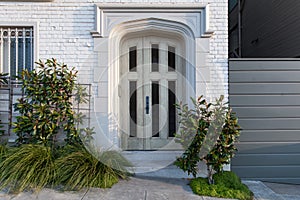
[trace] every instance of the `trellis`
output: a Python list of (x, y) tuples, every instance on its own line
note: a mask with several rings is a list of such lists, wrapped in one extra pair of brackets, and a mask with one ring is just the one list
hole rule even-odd
[[(14, 112), (14, 103), (16, 103), (17, 99), (21, 98), (25, 95), (22, 91), (22, 82), (21, 82), (17, 80), (8, 78), (8, 82), (9, 83), (0, 85), (0, 116), (1, 122), (0, 124), (4, 127), (0, 128), (0, 130), (4, 131), (3, 135), (11, 136), (12, 127), (12, 123), (14, 120), (17, 115), (18, 117), (18, 112)], [(87, 127), (90, 127), (91, 105), (91, 84), (77, 84), (79, 85), (86, 88), (87, 96), (87, 103), (79, 104), (79, 108), (78, 106), (74, 104), (74, 108), (77, 112), (81, 112), (85, 115), (84, 116), (83, 120), (86, 121)], [(73, 97), (73, 101), (74, 103), (74, 99)]]

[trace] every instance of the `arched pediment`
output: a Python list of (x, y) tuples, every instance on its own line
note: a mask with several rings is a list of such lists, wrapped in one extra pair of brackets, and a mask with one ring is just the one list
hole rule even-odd
[(115, 4), (103, 4), (95, 6), (96, 14), (95, 30), (91, 32), (94, 37), (108, 37), (113, 29), (120, 24), (134, 21), (141, 22), (145, 22), (144, 19), (149, 19), (147, 22), (154, 25), (159, 21), (155, 20), (150, 20), (158, 18), (163, 21), (174, 21), (186, 25), (190, 30), (193, 34), (195, 38), (205, 37), (209, 37), (212, 35), (213, 31), (210, 30), (209, 13), (209, 4), (195, 4), (197, 3), (189, 4), (156, 4), (158, 5), (150, 4), (131, 4), (129, 3), (125, 5)]
[(111, 31), (109, 38), (114, 38), (118, 40), (126, 35), (131, 35), (129, 34), (135, 35), (144, 34), (154, 34), (156, 33), (162, 35), (172, 35), (173, 37), (177, 37), (181, 38), (185, 40), (189, 39), (194, 40), (195, 36), (194, 37), (194, 33), (191, 28), (184, 24), (180, 22), (175, 22), (175, 21), (158, 18), (144, 18), (146, 19), (142, 19), (136, 20), (123, 22), (117, 25)]
[[(147, 19), (142, 19), (124, 22), (119, 24), (114, 27), (109, 35), (110, 47), (110, 52), (114, 51), (114, 49), (119, 49), (119, 45), (123, 38), (136, 37), (149, 35), (153, 35), (169, 37), (176, 38), (184, 42), (185, 50), (187, 57), (186, 59), (191, 63), (193, 63), (193, 58), (188, 56), (193, 54), (195, 47), (195, 37), (193, 31), (186, 25), (180, 22), (176, 22), (174, 21), (157, 18), (145, 18)], [(118, 55), (117, 51), (114, 55)]]

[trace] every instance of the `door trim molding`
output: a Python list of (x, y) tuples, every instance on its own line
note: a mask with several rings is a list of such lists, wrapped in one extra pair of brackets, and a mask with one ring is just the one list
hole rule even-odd
[[(151, 34), (167, 34), (171, 36), (180, 38), (184, 42), (185, 46), (182, 48), (185, 52), (186, 58), (185, 68), (186, 66), (186, 77), (189, 83), (185, 89), (187, 99), (192, 96), (195, 96), (195, 60), (196, 48), (195, 37), (191, 28), (181, 22), (177, 22), (169, 20), (154, 18), (148, 18), (146, 19), (129, 21), (116, 25), (111, 31), (108, 40), (108, 53), (109, 51), (108, 60), (108, 101), (109, 127), (109, 133), (116, 136), (121, 137), (120, 132), (118, 129), (119, 109), (120, 102), (118, 97), (119, 79), (119, 70), (120, 44), (124, 38), (138, 33), (140, 36), (151, 32)], [(120, 141), (119, 144), (120, 147)]]
[(164, 3), (153, 4), (145, 3), (124, 3), (126, 4), (115, 3), (101, 4), (95, 4), (95, 25), (94, 29), (91, 33), (93, 37), (108, 37), (111, 31), (115, 25), (128, 21), (145, 19), (146, 18), (150, 18), (158, 16), (162, 19), (171, 19), (175, 21), (183, 23), (190, 27), (196, 38), (200, 38), (201, 37), (206, 38), (212, 36), (214, 32), (210, 26), (210, 4), (188, 3), (180, 3), (176, 4)]

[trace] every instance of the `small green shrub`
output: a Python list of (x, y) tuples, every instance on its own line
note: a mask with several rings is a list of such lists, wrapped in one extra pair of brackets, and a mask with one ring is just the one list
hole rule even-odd
[(129, 162), (123, 157), (118, 153), (114, 151), (108, 151), (100, 153), (99, 154), (98, 158), (88, 152), (85, 148), (79, 146), (75, 147), (73, 146), (69, 146), (65, 148), (64, 156), (60, 157), (56, 162), (57, 168), (56, 184), (60, 184), (64, 185), (66, 189), (76, 190), (85, 187), (96, 187), (105, 188), (110, 187), (114, 184), (118, 182), (119, 178), (125, 179), (127, 177), (126, 166), (130, 166)]
[(1, 189), (8, 188), (9, 191), (18, 192), (24, 191), (26, 189), (34, 189), (38, 191), (47, 185), (52, 185), (53, 179), (54, 178), (56, 169), (55, 168), (53, 153), (49, 147), (38, 145), (27, 144), (22, 146), (9, 149), (6, 157), (0, 164), (0, 180), (1, 184), (0, 187)]
[(224, 198), (228, 198), (244, 200), (251, 200), (255, 197), (253, 197), (253, 193), (249, 190), (247, 186), (241, 183), (241, 181), (237, 175), (232, 172), (226, 172), (228, 171), (224, 172), (217, 173), (213, 175), (214, 181), (215, 179), (215, 184), (209, 184), (209, 182), (207, 178), (201, 178), (201, 177), (194, 179), (190, 182), (190, 187), (192, 188), (193, 192), (199, 195), (204, 196), (208, 196)]
[(209, 182), (211, 185), (214, 181), (212, 176), (214, 172), (222, 172), (224, 164), (229, 164), (230, 159), (233, 157), (236, 150), (235, 143), (240, 134), (240, 126), (238, 125), (238, 121), (231, 109), (227, 104), (222, 102), (225, 97), (221, 96), (217, 99), (215, 104), (209, 103), (201, 96), (197, 100), (193, 100), (194, 105), (194, 109), (189, 109), (187, 105), (177, 105), (180, 117), (180, 134), (176, 134), (176, 142), (180, 143), (185, 149), (185, 151), (181, 157), (177, 158), (175, 164), (184, 171), (196, 177), (198, 170), (198, 161), (205, 161), (207, 166)]
[(36, 69), (32, 71), (23, 70), (21, 74), (23, 97), (17, 100), (15, 106), (15, 110), (19, 112), (21, 115), (17, 117), (17, 121), (14, 124), (14, 130), (18, 137), (18, 142), (23, 144), (30, 143), (40, 143), (54, 145), (56, 137), (55, 139), (56, 134), (62, 131), (66, 133), (69, 138), (78, 136), (74, 122), (74, 113), (71, 102), (77, 74), (74, 68), (69, 69), (67, 65), (58, 63), (55, 59), (48, 59), (45, 63), (41, 61), (37, 62)]

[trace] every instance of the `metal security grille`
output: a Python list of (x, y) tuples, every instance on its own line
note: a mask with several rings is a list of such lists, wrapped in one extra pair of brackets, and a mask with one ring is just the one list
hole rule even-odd
[(32, 70), (34, 59), (34, 36), (33, 27), (0, 27), (0, 68), (1, 72), (5, 73), (9, 73), (9, 75), (13, 78), (19, 75), (22, 70), (25, 69)]

